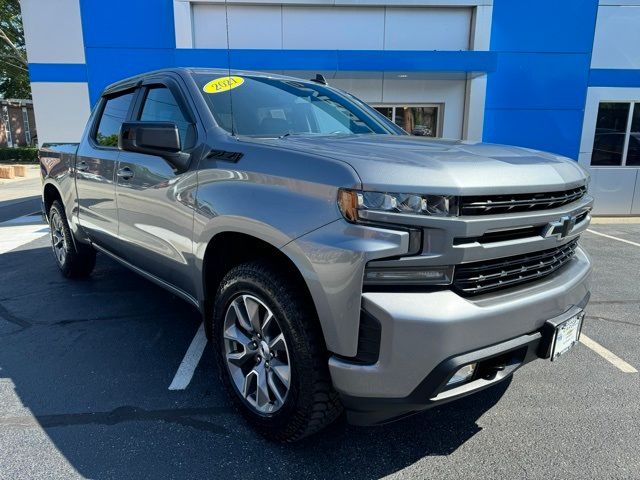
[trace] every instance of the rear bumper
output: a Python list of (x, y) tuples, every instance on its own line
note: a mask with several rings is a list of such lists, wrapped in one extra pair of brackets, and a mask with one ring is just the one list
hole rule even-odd
[[(503, 380), (523, 365), (546, 354), (541, 347), (544, 322), (585, 307), (589, 297), (590, 262), (584, 251), (578, 248), (575, 257), (561, 270), (539, 282), (474, 298), (464, 298), (451, 291), (441, 291), (429, 293), (363, 293), (362, 308), (381, 323), (381, 338), (378, 361), (372, 365), (361, 365), (336, 357), (330, 358), (329, 365), (334, 385), (342, 397), (350, 422), (358, 424), (374, 424), (381, 423), (473, 393)], [(443, 387), (458, 365), (478, 361), (490, 368), (493, 362), (498, 362), (505, 367), (486, 379), (480, 379), (443, 392)]]

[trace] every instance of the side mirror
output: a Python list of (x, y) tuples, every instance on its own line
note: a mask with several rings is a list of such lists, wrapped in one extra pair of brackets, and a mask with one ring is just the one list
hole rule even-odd
[(118, 139), (118, 148), (124, 151), (128, 151), (151, 155), (159, 156), (163, 158), (179, 171), (187, 170), (191, 156), (181, 151), (181, 142), (178, 128), (176, 124), (172, 122), (162, 122), (132, 121), (130, 122), (124, 122), (121, 127)]

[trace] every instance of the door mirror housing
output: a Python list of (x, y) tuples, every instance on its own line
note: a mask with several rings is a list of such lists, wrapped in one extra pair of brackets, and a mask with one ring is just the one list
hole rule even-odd
[(120, 150), (158, 156), (162, 157), (178, 171), (183, 171), (187, 169), (190, 161), (190, 155), (181, 151), (182, 147), (179, 131), (177, 125), (172, 122), (163, 122), (131, 121), (122, 123), (118, 140), (118, 147)]

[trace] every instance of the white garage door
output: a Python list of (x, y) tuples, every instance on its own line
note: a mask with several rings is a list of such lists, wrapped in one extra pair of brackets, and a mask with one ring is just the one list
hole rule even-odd
[[(282, 5), (229, 5), (228, 10), (229, 36), (229, 47), (240, 49), (310, 49), (333, 50), (469, 50), (472, 8), (440, 8), (418, 7), (405, 8), (385, 7), (292, 6)], [(225, 6), (199, 3), (192, 6), (193, 35), (195, 48), (227, 48)]]

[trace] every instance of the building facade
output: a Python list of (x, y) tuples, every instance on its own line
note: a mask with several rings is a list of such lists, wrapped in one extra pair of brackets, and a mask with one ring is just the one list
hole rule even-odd
[(22, 0), (23, 19), (40, 142), (78, 141), (91, 107), (107, 84), (133, 74), (169, 66), (204, 66), (269, 71), (310, 78), (321, 72), (330, 83), (365, 100), (412, 134), (511, 144), (545, 150), (575, 159), (592, 171), (591, 190), (596, 197), (596, 213), (626, 215), (640, 213), (640, 0), (226, 0), (145, 0)]
[(0, 147), (8, 147), (10, 148), (31, 146), (37, 144), (37, 134), (34, 115), (33, 104), (31, 100), (13, 99), (0, 99)]

